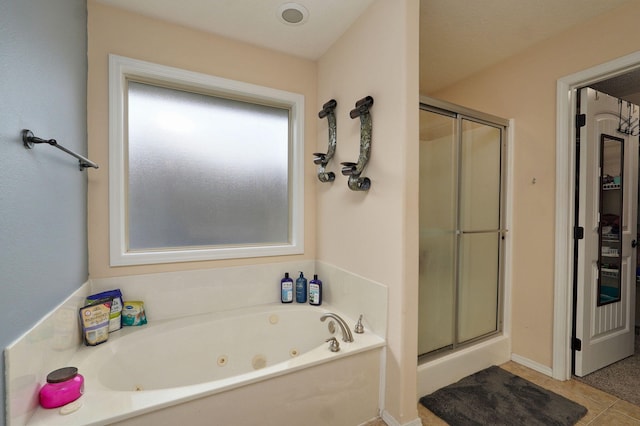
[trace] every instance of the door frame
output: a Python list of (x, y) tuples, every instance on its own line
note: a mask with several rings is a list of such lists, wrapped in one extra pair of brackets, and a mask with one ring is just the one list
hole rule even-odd
[(561, 78), (557, 81), (556, 106), (556, 193), (554, 289), (554, 314), (552, 376), (559, 380), (567, 380), (571, 378), (571, 347), (573, 304), (573, 263), (574, 255), (573, 232), (575, 208), (574, 204), (575, 182), (575, 168), (576, 150), (575, 146), (576, 130), (575, 126), (576, 106), (576, 89), (609, 78), (640, 68), (640, 51)]

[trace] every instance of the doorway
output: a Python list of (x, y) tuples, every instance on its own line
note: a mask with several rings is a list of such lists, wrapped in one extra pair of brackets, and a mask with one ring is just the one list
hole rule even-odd
[(574, 142), (576, 137), (576, 125), (575, 127), (577, 89), (629, 73), (640, 69), (640, 51), (559, 79), (557, 83), (556, 124), (557, 137), (556, 148), (556, 213), (554, 295), (553, 365), (551, 374), (555, 378), (561, 380), (570, 379), (572, 371), (572, 355), (571, 344), (573, 328), (573, 313), (575, 293), (573, 289), (574, 269), (574, 257), (575, 213), (574, 196), (576, 189), (575, 178), (576, 174), (575, 159), (577, 155)]

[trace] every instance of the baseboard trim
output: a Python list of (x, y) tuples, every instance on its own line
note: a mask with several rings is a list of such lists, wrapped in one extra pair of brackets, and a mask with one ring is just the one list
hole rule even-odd
[(511, 354), (511, 360), (526, 367), (530, 368), (536, 371), (546, 375), (553, 378), (553, 372), (552, 368), (541, 364), (531, 360), (527, 358), (516, 354)]
[(392, 415), (385, 410), (382, 410), (381, 415), (382, 418), (385, 423), (389, 426), (422, 426), (422, 422), (419, 417), (407, 423), (402, 424), (397, 421)]

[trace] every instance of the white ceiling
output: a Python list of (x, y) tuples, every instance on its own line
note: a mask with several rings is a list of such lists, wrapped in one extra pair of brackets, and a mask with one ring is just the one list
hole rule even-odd
[(293, 0), (104, 0), (97, 0), (102, 3), (129, 10), (145, 15), (216, 34), (233, 39), (284, 52), (309, 59), (317, 59), (330, 47), (375, 0), (295, 0), (308, 10), (308, 19), (304, 24), (294, 25), (283, 23), (278, 16), (278, 10), (282, 4), (294, 2)]
[[(421, 93), (427, 94), (451, 84), (570, 27), (632, 0), (420, 0)], [(310, 59), (318, 59), (375, 0), (295, 0), (309, 11), (308, 21), (301, 25), (285, 25), (276, 14), (280, 6), (293, 0), (98, 0), (100, 2), (171, 22)]]

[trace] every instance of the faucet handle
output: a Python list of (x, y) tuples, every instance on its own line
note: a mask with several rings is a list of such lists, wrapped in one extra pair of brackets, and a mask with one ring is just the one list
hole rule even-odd
[(325, 340), (329, 343), (329, 349), (333, 352), (337, 352), (340, 350), (339, 343), (335, 337), (332, 337)]
[(364, 333), (364, 327), (362, 323), (362, 321), (363, 315), (361, 314), (355, 326), (354, 331), (355, 333), (362, 334)]

